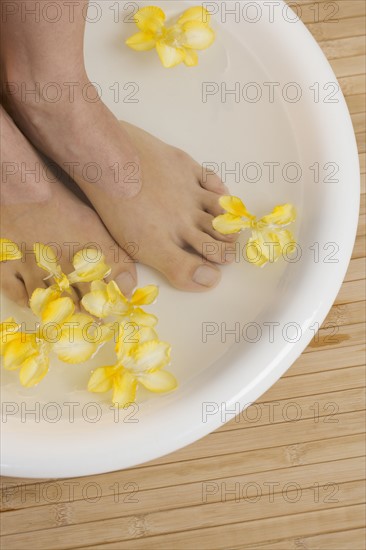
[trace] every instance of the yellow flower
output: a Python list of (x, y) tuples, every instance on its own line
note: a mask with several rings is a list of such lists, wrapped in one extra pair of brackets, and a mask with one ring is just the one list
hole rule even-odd
[(31, 387), (39, 383), (48, 372), (50, 352), (54, 351), (60, 360), (72, 364), (85, 362), (95, 354), (103, 344), (112, 338), (113, 332), (109, 325), (99, 326), (91, 316), (79, 313), (75, 314), (75, 306), (71, 298), (61, 296), (60, 290), (54, 287), (44, 289), (36, 289), (32, 295), (30, 302), (31, 311), (41, 320), (38, 329), (32, 333), (21, 332), (19, 326), (12, 317), (0, 325), (1, 346), (0, 350), (3, 357), (3, 364), (5, 369), (10, 370), (20, 369), (20, 382), (27, 387)]
[(36, 262), (39, 267), (48, 272), (48, 276), (46, 279), (53, 277), (57, 288), (61, 291), (68, 290), (70, 286), (67, 276), (63, 273), (60, 265), (58, 265), (58, 261), (56, 256), (51, 247), (48, 246), (41, 243), (35, 243), (33, 248), (36, 258)]
[(113, 337), (113, 333), (108, 325), (101, 326), (97, 324), (93, 318), (86, 314), (78, 313), (71, 316), (61, 328), (61, 334), (53, 346), (53, 350), (57, 355), (60, 360), (70, 364), (82, 363), (93, 357), (98, 351), (103, 344)]
[(116, 347), (117, 363), (111, 366), (97, 368), (92, 374), (88, 386), (88, 391), (100, 393), (113, 390), (112, 402), (117, 406), (122, 407), (135, 401), (138, 384), (153, 392), (160, 393), (171, 391), (176, 388), (177, 384), (175, 377), (170, 373), (161, 369), (170, 364), (170, 345), (159, 341), (154, 330), (150, 328), (143, 328), (135, 334), (136, 343), (126, 346), (124, 329), (122, 330)]
[(213, 227), (219, 232), (225, 235), (237, 233), (245, 229), (251, 229), (252, 235), (246, 246), (247, 257), (250, 262), (258, 266), (263, 266), (269, 262), (277, 261), (284, 253), (291, 254), (295, 249), (296, 244), (292, 233), (284, 228), (288, 225), (296, 220), (296, 211), (292, 204), (286, 204), (275, 207), (271, 213), (263, 217), (258, 220), (255, 216), (249, 213), (242, 201), (238, 197), (228, 196), (222, 196), (219, 201), (221, 206), (227, 212), (217, 217), (213, 220)]
[(75, 271), (68, 275), (69, 282), (72, 284), (79, 282), (86, 282), (99, 281), (105, 278), (111, 273), (111, 269), (105, 262), (105, 257), (96, 249), (84, 249), (76, 253), (72, 261)]
[(37, 333), (41, 339), (52, 343), (52, 349), (61, 361), (72, 364), (82, 363), (93, 357), (102, 345), (113, 337), (113, 331), (109, 325), (99, 326), (91, 316), (80, 313), (75, 313), (75, 306), (71, 299), (60, 297), (60, 292), (51, 287), (47, 289), (36, 289), (31, 298), (30, 306), (34, 314), (41, 318), (41, 324)]
[(134, 323), (139, 326), (155, 326), (157, 323), (157, 319), (154, 315), (146, 313), (143, 309), (137, 306), (148, 305), (154, 302), (158, 294), (158, 288), (154, 285), (149, 285), (143, 288), (137, 289), (133, 294), (130, 300), (125, 297), (115, 282), (113, 280), (107, 284), (102, 281), (96, 281), (91, 284), (91, 291), (82, 298), (81, 302), (84, 308), (91, 314), (101, 319), (111, 316), (117, 316), (120, 322), (129, 322)]
[[(32, 311), (41, 321), (39, 332), (42, 334), (43, 329), (47, 329), (47, 333), (55, 333), (62, 325), (67, 320), (74, 314), (75, 306), (71, 298), (67, 297), (61, 297), (60, 291), (54, 287), (50, 287), (46, 289), (37, 288), (33, 293), (30, 300), (30, 307)], [(52, 339), (51, 334), (46, 338)], [(49, 330), (53, 328), (55, 330)]]
[(5, 347), (9, 342), (18, 338), (18, 332), (21, 326), (16, 322), (14, 318), (10, 317), (0, 324), (0, 355), (4, 355), (3, 354)]
[(156, 48), (157, 52), (164, 67), (171, 68), (183, 62), (188, 66), (196, 66), (198, 62), (197, 50), (203, 50), (211, 46), (215, 39), (215, 33), (209, 25), (210, 16), (206, 9), (201, 6), (196, 6), (185, 11), (175, 24), (169, 26), (165, 26), (166, 15), (160, 8), (153, 6), (146, 6), (138, 11), (134, 17), (135, 22), (140, 31), (126, 40), (126, 44), (131, 48), (138, 51), (146, 51)]
[[(70, 298), (61, 298), (59, 291), (52, 288), (46, 289), (36, 289), (30, 300), (30, 306), (34, 314), (40, 317), (41, 322), (37, 331), (33, 333), (27, 333), (20, 331), (14, 332), (15, 321), (12, 319), (8, 320), (8, 328), (4, 330), (8, 338), (1, 350), (4, 368), (8, 370), (20, 369), (19, 375), (21, 384), (27, 387), (31, 387), (39, 383), (48, 372), (49, 364), (49, 355), (56, 337), (63, 324), (72, 317), (75, 306)], [(8, 330), (10, 326), (12, 333)]]
[(61, 291), (68, 291), (71, 285), (78, 282), (90, 282), (96, 280), (100, 280), (109, 275), (111, 269), (106, 265), (104, 256), (97, 249), (84, 249), (75, 254), (72, 262), (75, 270), (71, 274), (67, 275), (63, 273), (56, 256), (51, 247), (40, 243), (34, 243), (34, 251), (36, 258), (37, 265), (49, 273), (48, 278), (53, 277), (57, 288)]
[(22, 258), (22, 254), (17, 244), (8, 239), (0, 238), (0, 262), (19, 259)]

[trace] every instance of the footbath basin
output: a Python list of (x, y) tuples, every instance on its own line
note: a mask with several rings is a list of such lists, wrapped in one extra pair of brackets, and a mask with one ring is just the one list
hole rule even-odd
[[(183, 293), (172, 288), (156, 271), (138, 265), (139, 286), (154, 283), (160, 286), (160, 297), (151, 311), (159, 317), (159, 338), (172, 344), (172, 370), (179, 381), (178, 390), (165, 396), (139, 392), (138, 405), (117, 411), (110, 407), (108, 394), (90, 394), (85, 390), (91, 368), (111, 363), (112, 349), (107, 347), (85, 365), (66, 365), (54, 358), (48, 376), (34, 389), (20, 387), (17, 372), (2, 371), (1, 391), (3, 404), (1, 460), (2, 475), (30, 477), (66, 477), (93, 474), (129, 467), (168, 454), (210, 433), (258, 398), (291, 366), (313, 337), (333, 303), (345, 275), (354, 243), (359, 205), (359, 171), (357, 149), (348, 110), (330, 66), (308, 31), (283, 2), (275, 2), (273, 18), (265, 7), (256, 13), (244, 10), (246, 2), (240, 2), (241, 9), (236, 17), (225, 12), (237, 9), (238, 2), (206, 3), (212, 14), (217, 37), (215, 44), (201, 54), (198, 68), (177, 67), (168, 71), (162, 67), (155, 51), (137, 53), (124, 47), (124, 40), (137, 30), (131, 20), (135, 3), (102, 1), (90, 7), (85, 40), (86, 61), (90, 79), (98, 84), (102, 98), (117, 117), (137, 125), (191, 154), (198, 162), (210, 164), (226, 182), (232, 194), (240, 196), (251, 211), (260, 216), (271, 211), (274, 205), (290, 202), (296, 206), (298, 217), (294, 230), (298, 244), (296, 255), (260, 269), (243, 260), (245, 237), (240, 239), (234, 264), (223, 268), (222, 283), (213, 291), (203, 294)], [(3, 298), (1, 319), (13, 316), (20, 321), (32, 322), (32, 314)], [(157, 4), (173, 17), (193, 3), (161, 0)], [(176, 208), (181, 207), (178, 194)]]

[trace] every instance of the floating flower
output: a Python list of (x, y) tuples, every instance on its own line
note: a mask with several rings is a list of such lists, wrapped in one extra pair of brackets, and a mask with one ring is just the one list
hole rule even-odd
[(108, 325), (101, 326), (96, 323), (95, 319), (86, 314), (78, 313), (71, 316), (65, 324), (61, 328), (60, 334), (53, 346), (53, 350), (57, 355), (60, 360), (70, 364), (83, 363), (94, 356), (102, 345), (113, 337), (113, 332)]
[(136, 333), (136, 343), (126, 346), (124, 329), (120, 334), (119, 341), (116, 346), (117, 364), (110, 366), (97, 368), (92, 374), (88, 386), (89, 391), (100, 393), (113, 390), (112, 402), (117, 406), (122, 407), (135, 401), (138, 384), (153, 392), (160, 393), (171, 391), (176, 388), (177, 384), (175, 377), (170, 373), (162, 369), (170, 364), (170, 348), (169, 344), (159, 341), (153, 329), (149, 328), (144, 328)]
[(96, 281), (91, 284), (91, 291), (82, 298), (81, 302), (86, 311), (98, 318), (103, 319), (110, 316), (114, 316), (118, 318), (119, 322), (129, 322), (134, 323), (139, 326), (155, 326), (157, 323), (157, 319), (154, 315), (146, 313), (140, 306), (152, 304), (155, 300), (158, 294), (158, 289), (155, 285), (151, 285), (135, 290), (130, 300), (125, 297), (115, 282), (113, 281), (107, 284), (102, 281)]
[(47, 350), (43, 340), (39, 340), (34, 333), (30, 334), (29, 333), (19, 332), (16, 339), (13, 339), (3, 347), (3, 365), (6, 370), (15, 370), (20, 368), (19, 378), (23, 386), (30, 387), (36, 385), (47, 373), (49, 365), (49, 360)]
[[(35, 243), (34, 248), (37, 264), (54, 279), (54, 284), (47, 288), (37, 288), (33, 293), (29, 302), (31, 311), (39, 320), (37, 327), (33, 332), (25, 332), (12, 317), (0, 324), (0, 354), (3, 358), (3, 367), (8, 370), (18, 370), (21, 384), (26, 387), (32, 387), (39, 383), (49, 371), (51, 351), (62, 361), (71, 364), (82, 363), (94, 356), (102, 346), (116, 334), (117, 338), (116, 347), (117, 363), (110, 367), (102, 367), (95, 370), (89, 382), (90, 391), (99, 392), (114, 389), (113, 400), (120, 407), (135, 399), (137, 388), (139, 384), (154, 392), (165, 392), (174, 389), (177, 384), (173, 375), (161, 370), (170, 363), (170, 345), (160, 341), (153, 327), (157, 324), (157, 317), (146, 312), (139, 306), (153, 304), (158, 294), (158, 288), (152, 285), (136, 289), (131, 298), (127, 299), (114, 281), (107, 284), (103, 280), (111, 271), (103, 256), (93, 249), (85, 249), (77, 253), (73, 259), (74, 271), (68, 275), (63, 272), (52, 249), (46, 245)], [(92, 282), (90, 292), (84, 296), (82, 303), (87, 311), (100, 319), (111, 316), (117, 319), (116, 323), (101, 323), (87, 313), (75, 313), (75, 305), (70, 297), (63, 296), (63, 291), (70, 291), (70, 285), (76, 282)], [(12, 242), (4, 239), (6, 245)], [(12, 256), (17, 255), (13, 248)]]
[(215, 39), (215, 33), (209, 25), (210, 21), (210, 16), (207, 10), (201, 6), (196, 6), (185, 11), (179, 18), (176, 23), (170, 26), (165, 26), (166, 15), (161, 8), (153, 6), (146, 6), (138, 11), (134, 17), (135, 22), (140, 31), (126, 40), (126, 44), (131, 48), (138, 51), (146, 51), (156, 48), (157, 52), (164, 67), (171, 68), (183, 62), (188, 66), (196, 66), (198, 62), (198, 55), (196, 50), (203, 50), (211, 46)]
[(18, 338), (18, 332), (21, 326), (16, 322), (14, 318), (11, 317), (0, 323), (0, 355), (3, 355), (3, 351), (7, 343)]
[(59, 297), (59, 293), (51, 288), (46, 289), (36, 289), (31, 298), (30, 302), (30, 306), (34, 314), (41, 318), (41, 322), (37, 331), (33, 333), (27, 333), (19, 331), (12, 335), (7, 343), (2, 347), (3, 363), (5, 369), (10, 370), (15, 370), (20, 368), (19, 376), (21, 384), (27, 387), (31, 387), (39, 383), (47, 373), (49, 368), (49, 355), (57, 333), (65, 322), (71, 318), (74, 312), (75, 305), (69, 297)]
[(10, 240), (4, 238), (0, 238), (0, 262), (19, 259), (22, 258), (22, 254), (17, 244)]
[(36, 258), (37, 265), (50, 274), (47, 278), (53, 277), (57, 288), (61, 291), (68, 291), (71, 284), (79, 282), (90, 282), (96, 280), (100, 280), (108, 276), (111, 271), (110, 267), (106, 265), (104, 256), (97, 249), (84, 249), (75, 254), (72, 262), (75, 270), (71, 274), (67, 275), (63, 273), (61, 267), (58, 263), (57, 257), (51, 247), (40, 243), (34, 243), (34, 251)]
[(48, 246), (41, 243), (35, 243), (33, 247), (38, 267), (46, 271), (49, 275), (46, 279), (53, 277), (55, 282), (56, 287), (61, 291), (69, 290), (70, 285), (67, 276), (63, 273), (60, 265), (58, 265), (58, 261), (56, 255), (52, 249), (52, 248)]
[(51, 324), (53, 324), (56, 330), (69, 318), (73, 315), (75, 308), (73, 301), (68, 297), (61, 297), (60, 291), (54, 287), (50, 287), (46, 289), (38, 288), (33, 293), (30, 300), (30, 307), (33, 313), (41, 319), (40, 330), (41, 332), (46, 325), (50, 325), (47, 330), (51, 329)]
[(72, 263), (75, 271), (68, 275), (69, 282), (72, 284), (79, 282), (87, 282), (100, 281), (106, 277), (111, 273), (111, 269), (105, 262), (105, 256), (96, 249), (84, 249), (75, 254)]
[(259, 220), (247, 210), (240, 198), (231, 196), (222, 196), (219, 201), (221, 206), (227, 212), (217, 217), (213, 220), (213, 227), (222, 234), (226, 235), (240, 232), (245, 229), (251, 229), (252, 235), (247, 244), (246, 248), (248, 260), (258, 266), (263, 266), (269, 262), (277, 261), (283, 254), (285, 249), (288, 254), (292, 253), (295, 249), (296, 244), (292, 233), (284, 228), (296, 220), (296, 211), (292, 204), (286, 204), (275, 207), (271, 213), (259, 219)]

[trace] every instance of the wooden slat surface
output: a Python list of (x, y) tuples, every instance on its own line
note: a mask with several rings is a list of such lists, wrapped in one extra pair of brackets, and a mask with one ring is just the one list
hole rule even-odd
[(257, 403), (212, 434), (178, 452), (133, 469), (70, 480), (38, 480), (2, 478), (2, 548), (7, 550), (80, 548), (100, 550), (184, 549), (279, 550), (365, 550), (364, 420), (365, 354), (365, 98), (365, 2), (361, 0), (339, 0), (335, 2), (303, 0), (294, 4), (301, 6), (301, 17), (328, 57), (344, 92), (352, 117), (359, 149), (362, 179), (360, 223), (351, 262), (343, 286), (323, 326), (305, 351), (287, 373)]

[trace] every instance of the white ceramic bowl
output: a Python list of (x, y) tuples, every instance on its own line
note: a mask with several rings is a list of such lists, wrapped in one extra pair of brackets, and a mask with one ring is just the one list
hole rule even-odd
[[(256, 10), (245, 2), (208, 2), (210, 11), (217, 11), (213, 18), (218, 37), (215, 45), (200, 55), (200, 67), (192, 69), (181, 66), (169, 71), (162, 69), (155, 52), (137, 53), (124, 47), (124, 39), (136, 30), (133, 24), (121, 21), (133, 10), (133, 4), (120, 2), (119, 22), (115, 22), (116, 2), (102, 1), (91, 12), (86, 34), (86, 57), (90, 78), (100, 85), (103, 99), (118, 117), (134, 123), (186, 150), (200, 162), (215, 162), (229, 169), (238, 162), (248, 181), (228, 175), (226, 180), (232, 192), (243, 198), (251, 211), (261, 216), (277, 204), (290, 201), (297, 206), (298, 218), (295, 230), (302, 254), (296, 262), (282, 261), (261, 270), (243, 261), (223, 269), (223, 281), (217, 289), (201, 296), (173, 290), (158, 274), (147, 268), (139, 268), (140, 284), (159, 283), (161, 297), (153, 310), (160, 318), (159, 335), (173, 345), (173, 371), (181, 383), (177, 391), (165, 396), (139, 393), (140, 406), (121, 411), (117, 419), (105, 395), (88, 394), (85, 389), (90, 369), (108, 360), (106, 351), (87, 365), (62, 366), (55, 360), (45, 381), (29, 391), (19, 386), (16, 372), (2, 372), (3, 407), (1, 461), (3, 475), (34, 477), (65, 477), (92, 474), (130, 467), (174, 451), (208, 434), (238, 411), (259, 398), (286, 371), (305, 348), (330, 309), (344, 278), (355, 238), (359, 201), (359, 171), (357, 150), (350, 117), (331, 68), (314, 39), (283, 2), (274, 2), (273, 11), (258, 1)], [(3, 299), (2, 318), (10, 314), (25, 320), (29, 314)], [(188, 2), (158, 2), (171, 16), (181, 12)], [(233, 89), (239, 82), (240, 96), (238, 103), (232, 94), (223, 99), (220, 91)], [(241, 6), (239, 21), (223, 11)], [(211, 94), (202, 101), (202, 83)], [(269, 163), (274, 163), (274, 181), (270, 181)], [(240, 331), (240, 335), (225, 333), (225, 329)], [(303, 177), (295, 181), (300, 166)], [(37, 414), (25, 414), (33, 408)]]

